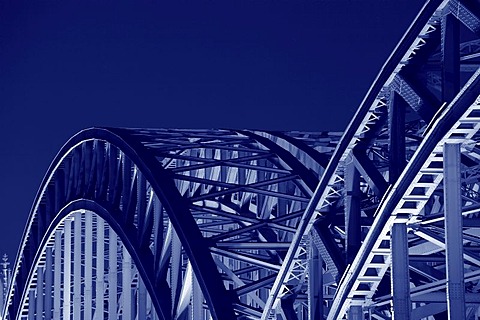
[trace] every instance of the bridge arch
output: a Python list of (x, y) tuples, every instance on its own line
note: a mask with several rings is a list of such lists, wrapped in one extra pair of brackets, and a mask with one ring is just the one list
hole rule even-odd
[[(82, 315), (88, 319), (104, 319), (105, 314), (115, 313), (115, 317), (125, 319), (135, 318), (144, 319), (159, 319), (154, 305), (162, 302), (151, 300), (159, 297), (148, 292), (154, 292), (145, 263), (130, 242), (129, 237), (111, 216), (112, 212), (102, 207), (96, 202), (84, 199), (73, 201), (60, 210), (44, 236), (35, 257), (35, 265), (31, 268), (26, 281), (26, 288), (20, 302), (19, 319), (33, 319), (37, 318), (54, 319), (68, 318), (71, 314)], [(110, 294), (110, 285), (115, 282), (115, 293), (120, 296)], [(111, 280), (119, 274), (122, 278), (119, 289), (117, 281)], [(117, 259), (119, 254), (122, 259), (119, 267)], [(109, 284), (108, 291), (105, 282)], [(135, 308), (131, 308), (136, 301)], [(84, 246), (85, 250), (80, 250)]]
[[(196, 311), (216, 319), (234, 319), (261, 313), (262, 298), (280, 266), (283, 253), (288, 246), (294, 226), (311, 194), (312, 182), (319, 178), (313, 175), (321, 166), (306, 154), (298, 159), (286, 156), (288, 143), (279, 144), (274, 134), (225, 131), (138, 130), (95, 128), (82, 131), (70, 139), (60, 151), (48, 170), (38, 194), (24, 234), (15, 269), (5, 316), (11, 320), (24, 313), (32, 283), (38, 272), (38, 263), (56, 231), (70, 213), (85, 210), (101, 217), (120, 240), (119, 245), (126, 248), (147, 291), (158, 319), (187, 319), (192, 312), (194, 303), (203, 310)], [(191, 290), (181, 289), (187, 283), (192, 287), (196, 282), (202, 293), (193, 299)], [(247, 268), (253, 284), (247, 283), (236, 274)], [(80, 250), (85, 250), (86, 243), (95, 250), (96, 245), (84, 240)], [(265, 252), (265, 257), (255, 258), (253, 252)], [(318, 152), (305, 144), (310, 154)], [(82, 219), (83, 238), (87, 232)], [(293, 152), (304, 153), (300, 148)], [(194, 276), (194, 282), (186, 278)], [(47, 308), (54, 307), (49, 301)], [(105, 306), (107, 312), (114, 311)]]

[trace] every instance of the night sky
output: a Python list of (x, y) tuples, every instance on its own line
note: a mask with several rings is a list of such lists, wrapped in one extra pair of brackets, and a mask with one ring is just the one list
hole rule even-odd
[(1, 203), (0, 250), (14, 258), (35, 195), (49, 164), (65, 141), (81, 129), (94, 126), (181, 128), (245, 128), (274, 130), (343, 131), (384, 63), (422, 6), (425, 1), (371, 0), (334, 0), (312, 1), (291, 0), (195, 1), (42, 1), (0, 0), (0, 166), (0, 199)]

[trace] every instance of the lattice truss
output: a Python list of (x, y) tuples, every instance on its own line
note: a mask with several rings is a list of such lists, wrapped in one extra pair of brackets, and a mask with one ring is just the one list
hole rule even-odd
[(479, 136), (480, 120), (479, 97), (479, 58), (480, 6), (472, 1), (428, 1), (380, 73), (339, 144), (306, 211), (305, 216), (272, 291), (266, 307), (271, 312), (262, 318), (276, 319), (275, 310), (283, 297), (294, 294), (291, 285), (305, 273), (297, 266), (307, 248), (302, 242), (309, 232), (323, 261), (323, 278), (319, 279), (310, 271), (309, 293), (319, 295), (309, 300), (309, 319), (366, 319), (443, 319), (448, 315), (452, 319), (477, 319), (479, 315), (480, 272), (478, 203)]
[(223, 319), (259, 318), (299, 222), (340, 136), (334, 133), (275, 133), (244, 131), (212, 130), (88, 129), (73, 137), (62, 149), (46, 175), (27, 226), (14, 275), (4, 317), (10, 319)]
[(377, 77), (343, 136), (334, 133), (266, 132), (246, 130), (186, 130), (90, 129), (79, 133), (66, 144), (49, 169), (37, 197), (23, 237), (2, 315), (6, 319), (120, 319), (345, 319), (477, 319), (480, 315), (480, 132), (480, 6), (474, 0), (428, 1)]

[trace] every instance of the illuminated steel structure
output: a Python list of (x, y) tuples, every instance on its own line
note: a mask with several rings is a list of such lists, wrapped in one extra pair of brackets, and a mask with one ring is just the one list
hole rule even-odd
[(77, 134), (63, 147), (49, 169), (36, 198), (6, 292), (6, 303), (2, 313), (4, 319), (213, 319), (218, 320), (241, 319), (479, 319), (480, 313), (480, 122), (480, 3), (473, 0), (428, 1), (381, 71), (344, 134), (226, 130), (88, 129)]

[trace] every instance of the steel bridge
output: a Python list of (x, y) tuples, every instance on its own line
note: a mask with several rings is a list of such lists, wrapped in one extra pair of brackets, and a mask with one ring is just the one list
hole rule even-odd
[(79, 132), (64, 145), (46, 173), (32, 208), (11, 275), (4, 260), (0, 283), (4, 284), (2, 319), (122, 319), (201, 320), (260, 319), (264, 320), (377, 319), (480, 319), (480, 2), (473, 0), (428, 1), (380, 72), (344, 133), (274, 132), (247, 130), (195, 130), (94, 128)]

